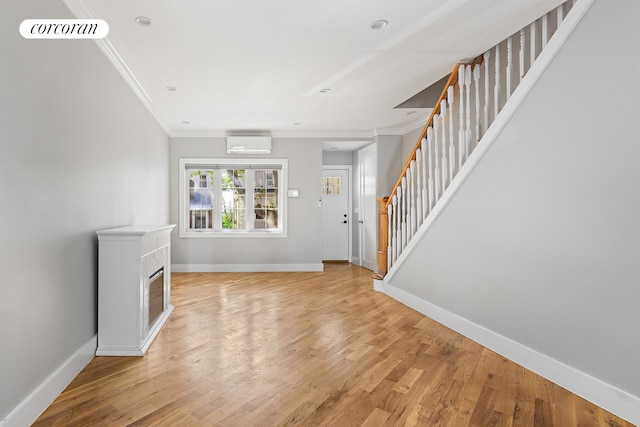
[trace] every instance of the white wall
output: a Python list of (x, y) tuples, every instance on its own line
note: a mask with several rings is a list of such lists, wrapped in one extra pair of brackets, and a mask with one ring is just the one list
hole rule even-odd
[(402, 167), (408, 158), (403, 157), (402, 146), (402, 136), (398, 135), (379, 135), (374, 138), (374, 141), (377, 142), (377, 160), (378, 164), (377, 185), (377, 198), (389, 196), (402, 171)]
[[(178, 230), (174, 229), (172, 236), (172, 263), (178, 270), (191, 271), (209, 271), (217, 269), (228, 270), (228, 266), (234, 266), (241, 269), (251, 269), (251, 265), (288, 266), (303, 268), (322, 268), (322, 220), (321, 209), (318, 205), (322, 168), (322, 139), (274, 138), (270, 158), (288, 158), (289, 188), (300, 188), (300, 198), (288, 198), (288, 234), (286, 238), (180, 238)], [(225, 138), (197, 138), (172, 138), (170, 145), (170, 194), (170, 218), (172, 223), (178, 223), (179, 211), (179, 158), (184, 157), (195, 157), (212, 158), (227, 157)]]
[(425, 301), (479, 327), (481, 336), (487, 331), (518, 345), (523, 355), (520, 364), (537, 358), (558, 362), (543, 373), (558, 379), (569, 378), (563, 386), (585, 395), (592, 392), (583, 384), (600, 385), (609, 392), (588, 396), (609, 410), (622, 409), (632, 422), (640, 422), (640, 270), (638, 266), (640, 251), (640, 166), (640, 145), (636, 134), (640, 84), (636, 76), (640, 71), (640, 60), (635, 54), (640, 34), (637, 18), (640, 14), (640, 3), (634, 0), (612, 2), (597, 0), (503, 129), (501, 133), (392, 280), (392, 285), (411, 294), (415, 301)]
[(353, 153), (350, 151), (323, 151), (322, 155), (323, 159), (322, 165), (352, 165), (353, 157)]
[(0, 102), (0, 128), (2, 132), (0, 171), (1, 228), (0, 263), (3, 279), (0, 305), (0, 421), (72, 355), (96, 336), (97, 254), (96, 230), (136, 223), (167, 223), (168, 219), (168, 138), (92, 40), (25, 40), (18, 33), (19, 22), (28, 18), (73, 18), (61, 1), (34, 0), (5, 4), (0, 15), (0, 76), (4, 86)]
[(423, 127), (419, 127), (407, 133), (402, 136), (402, 156), (403, 162), (406, 162), (413, 151), (423, 130)]

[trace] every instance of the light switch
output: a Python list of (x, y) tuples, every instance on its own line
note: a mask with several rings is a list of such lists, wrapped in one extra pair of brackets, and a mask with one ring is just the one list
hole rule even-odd
[(288, 189), (287, 194), (289, 198), (298, 198), (300, 197), (300, 193), (299, 189)]

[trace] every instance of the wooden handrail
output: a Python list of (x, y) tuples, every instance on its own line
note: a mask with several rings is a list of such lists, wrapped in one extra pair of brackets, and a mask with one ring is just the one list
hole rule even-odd
[(385, 206), (386, 208), (392, 201), (392, 197), (397, 192), (397, 188), (401, 186), (402, 180), (410, 166), (412, 160), (416, 160), (416, 153), (421, 144), (422, 139), (426, 136), (428, 128), (432, 125), (435, 115), (439, 114), (441, 101), (447, 98), (448, 87), (457, 83), (458, 77), (458, 69), (461, 64), (456, 64), (453, 69), (437, 102), (437, 103), (425, 125), (421, 134), (409, 158), (404, 167), (400, 176), (392, 190)]
[[(453, 183), (456, 176), (461, 170), (509, 98), (520, 81), (531, 68), (540, 50), (537, 44), (541, 39), (543, 49), (555, 31), (550, 26), (549, 14), (557, 12), (556, 30), (564, 18), (564, 8), (570, 9), (573, 3), (569, 0), (512, 35), (469, 62), (456, 64), (453, 68), (441, 93), (397, 181), (388, 197), (378, 199), (379, 231), (379, 242), (378, 265), (381, 278), (393, 267), (412, 239), (428, 219), (430, 214)], [(519, 40), (519, 63), (513, 60), (513, 40), (516, 36)], [(539, 26), (543, 28), (542, 37), (538, 38), (536, 30)], [(500, 56), (505, 50), (506, 58), (501, 63)], [(507, 91), (500, 86), (503, 80)], [(483, 90), (484, 102), (479, 94)], [(492, 51), (496, 55), (490, 60)], [(459, 114), (456, 122), (456, 108)], [(529, 34), (529, 43), (525, 40)]]
[(421, 146), (423, 138), (425, 138), (429, 129), (433, 124), (436, 115), (440, 114), (440, 107), (443, 101), (448, 99), (449, 87), (455, 86), (458, 81), (459, 72), (459, 68), (469, 65), (474, 66), (483, 62), (483, 55), (476, 57), (471, 63), (459, 63), (454, 66), (434, 109), (426, 123), (420, 136), (394, 187), (389, 196), (378, 199), (379, 235), (378, 266), (378, 274), (374, 277), (380, 279), (385, 276), (389, 267), (387, 260), (388, 260), (388, 209), (393, 200), (394, 195), (402, 184), (402, 180), (410, 166), (412, 161), (417, 159), (417, 151)]
[(421, 145), (422, 139), (426, 137), (428, 129), (433, 123), (435, 115), (440, 113), (440, 107), (442, 100), (446, 100), (448, 95), (448, 87), (456, 84), (458, 80), (458, 75), (459, 67), (469, 65), (474, 66), (483, 62), (483, 57), (482, 54), (469, 63), (459, 63), (454, 66), (434, 109), (433, 110), (423, 129), (413, 150), (400, 175), (387, 200), (385, 207), (388, 207), (392, 202), (392, 197), (397, 192), (397, 188), (401, 186), (402, 180), (410, 166), (412, 160), (416, 160), (416, 152)]

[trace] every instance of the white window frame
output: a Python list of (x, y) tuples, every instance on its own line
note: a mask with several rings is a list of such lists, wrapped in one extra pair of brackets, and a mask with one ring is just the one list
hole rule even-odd
[[(184, 238), (282, 238), (287, 237), (287, 221), (288, 159), (258, 158), (179, 158), (179, 237)], [(223, 229), (219, 230), (199, 229), (188, 229), (189, 220), (187, 212), (189, 203), (189, 190), (185, 171), (191, 167), (206, 168), (209, 164), (213, 170), (220, 165), (227, 165), (239, 168), (254, 169), (258, 166), (280, 165), (280, 181), (278, 187), (278, 229), (274, 230), (256, 229), (239, 230)], [(214, 222), (220, 217), (220, 199), (217, 193), (214, 202)], [(246, 189), (247, 197), (246, 205), (249, 209), (249, 188)], [(253, 189), (251, 185), (251, 209), (253, 209)]]

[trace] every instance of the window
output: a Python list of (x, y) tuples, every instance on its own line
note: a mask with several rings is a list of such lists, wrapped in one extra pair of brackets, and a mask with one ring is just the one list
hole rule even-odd
[(286, 159), (180, 159), (180, 237), (286, 237), (286, 181), (288, 163)]
[(333, 195), (338, 196), (342, 195), (342, 182), (340, 176), (333, 177), (322, 177), (321, 192), (322, 196), (331, 196)]

